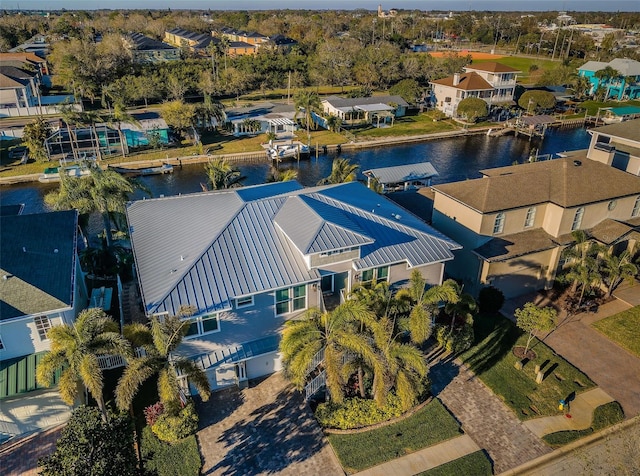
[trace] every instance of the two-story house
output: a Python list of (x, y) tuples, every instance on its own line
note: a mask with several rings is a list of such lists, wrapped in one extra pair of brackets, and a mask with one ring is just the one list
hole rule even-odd
[(73, 323), (77, 315), (87, 304), (87, 293), (76, 250), (78, 221), (77, 211), (61, 211), (41, 214), (0, 216), (0, 397), (6, 397), (36, 389), (35, 372), (36, 365), (50, 346), (48, 331), (55, 325)]
[(585, 230), (590, 236), (619, 251), (632, 245), (638, 235), (634, 232), (640, 224), (640, 178), (595, 160), (567, 157), (558, 159), (486, 170), (481, 171), (483, 178), (434, 186), (433, 226), (463, 245), (463, 250), (457, 252), (454, 261), (447, 266), (448, 274), (463, 281), (468, 292), (477, 293), (483, 285), (492, 285), (500, 289), (509, 298), (551, 286), (558, 270), (562, 250), (573, 241), (572, 230)]
[(458, 73), (442, 79), (430, 81), (436, 108), (444, 113), (449, 117), (456, 117), (458, 104), (465, 98), (473, 97), (484, 100), (489, 106), (509, 103), (513, 100), (517, 78), (518, 70), (497, 62), (488, 62), (466, 67), (463, 74)]
[(588, 158), (598, 161), (635, 175), (640, 175), (640, 119), (639, 119), (608, 125), (596, 128), (589, 131), (592, 136), (587, 154)]
[(218, 43), (218, 39), (213, 37), (209, 34), (192, 32), (181, 28), (174, 28), (166, 31), (165, 30), (164, 41), (170, 45), (180, 48), (184, 48), (194, 53), (202, 55), (208, 55), (208, 47), (211, 42)]
[(133, 62), (139, 64), (145, 64), (156, 63), (179, 60), (181, 59), (181, 53), (179, 48), (170, 45), (146, 36), (140, 33), (131, 33), (123, 38), (124, 44), (130, 52)]
[(0, 108), (25, 108), (33, 106), (38, 106), (40, 103), (40, 72), (31, 72), (21, 68), (13, 66), (0, 66)]
[(127, 206), (127, 215), (143, 303), (147, 315), (176, 314), (185, 304), (197, 309), (191, 318), (188, 335), (178, 351), (193, 358), (208, 374), (213, 388), (219, 388), (271, 373), (282, 368), (278, 347), (280, 333), (286, 320), (297, 318), (310, 307), (329, 308), (341, 302), (354, 285), (385, 281), (397, 286), (406, 283), (412, 271), (417, 268), (431, 285), (441, 284), (445, 265), (459, 245), (403, 209), (357, 182), (304, 189), (295, 180), (229, 190), (136, 201)]
[[(589, 79), (591, 86), (588, 94), (594, 94), (599, 87), (605, 88), (605, 98), (612, 98), (620, 100), (633, 99), (640, 98), (640, 62), (631, 59), (623, 58), (617, 58), (609, 62), (589, 61), (578, 69), (578, 75)], [(608, 67), (617, 73), (612, 77), (599, 75), (598, 72)]]

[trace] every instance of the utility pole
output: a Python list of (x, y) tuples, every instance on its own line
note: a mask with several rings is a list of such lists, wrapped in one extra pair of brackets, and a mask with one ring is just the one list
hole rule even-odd
[(572, 28), (566, 52), (566, 57), (568, 60), (570, 53), (570, 48), (572, 41), (572, 39), (574, 31)]

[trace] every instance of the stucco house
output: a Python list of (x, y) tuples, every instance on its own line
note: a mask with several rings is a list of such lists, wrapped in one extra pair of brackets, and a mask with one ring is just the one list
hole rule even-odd
[(133, 62), (139, 64), (149, 64), (180, 60), (181, 58), (181, 52), (179, 48), (173, 46), (146, 36), (140, 33), (132, 33), (123, 37), (123, 42), (131, 54)]
[(492, 62), (487, 62), (468, 66), (464, 68), (465, 72), (461, 74), (457, 73), (451, 76), (438, 80), (430, 81), (436, 108), (444, 113), (449, 117), (455, 117), (457, 113), (457, 108), (461, 100), (470, 97), (474, 97), (484, 100), (489, 105), (508, 104), (513, 101), (517, 77), (521, 71), (500, 63)]
[(77, 254), (77, 243), (78, 215), (76, 211), (62, 211), (41, 214), (0, 216), (0, 328), (0, 397), (6, 397), (36, 389), (35, 374), (36, 365), (44, 353), (50, 349), (50, 342), (47, 336), (49, 329), (56, 325), (73, 323), (78, 313), (87, 306), (88, 297)]
[(455, 260), (447, 267), (448, 273), (462, 281), (469, 292), (476, 293), (485, 285), (492, 285), (498, 288), (509, 298), (528, 293), (551, 286), (559, 268), (562, 250), (573, 241), (572, 230), (585, 230), (587, 234), (619, 252), (631, 246), (639, 238), (640, 212), (640, 178), (595, 160), (566, 157), (559, 159), (491, 169), (481, 171), (483, 178), (434, 186), (433, 226), (463, 245), (464, 249), (456, 252)]
[[(599, 87), (606, 88), (606, 93), (605, 98), (612, 98), (620, 100), (632, 99), (636, 99), (640, 97), (640, 62), (631, 59), (623, 58), (617, 58), (609, 62), (589, 61), (577, 69), (579, 76), (588, 78), (591, 84), (589, 94), (594, 94)], [(609, 67), (619, 73), (619, 76), (608, 78), (597, 78), (597, 72)]]
[(639, 119), (608, 125), (596, 128), (589, 131), (592, 137), (587, 154), (590, 159), (598, 161), (635, 175), (640, 176), (640, 119)]
[(339, 304), (355, 284), (385, 281), (397, 286), (405, 284), (414, 269), (418, 269), (431, 285), (441, 284), (445, 266), (459, 245), (392, 202), (356, 182), (304, 189), (295, 180), (229, 190), (138, 201), (128, 204), (127, 215), (144, 309), (147, 315), (176, 314), (183, 305), (195, 306), (188, 334), (178, 352), (191, 357), (205, 370), (214, 389), (236, 384), (280, 370), (281, 362), (277, 347), (284, 322), (299, 317), (305, 310), (314, 307), (324, 309)]

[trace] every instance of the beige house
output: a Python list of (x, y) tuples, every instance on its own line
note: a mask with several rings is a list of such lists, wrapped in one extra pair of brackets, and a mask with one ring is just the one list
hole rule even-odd
[(500, 289), (509, 298), (551, 286), (559, 268), (562, 250), (573, 241), (571, 231), (584, 230), (593, 238), (620, 252), (640, 239), (640, 178), (595, 160), (568, 158), (504, 167), (481, 171), (483, 178), (434, 186), (433, 226), (463, 245), (463, 250), (457, 251), (454, 261), (446, 267), (450, 275), (463, 281), (468, 292), (477, 293), (484, 285), (492, 285)]
[(603, 126), (589, 131), (592, 137), (588, 151), (588, 158), (598, 161), (635, 175), (640, 175), (640, 119), (639, 119)]
[(518, 70), (502, 64), (493, 62), (487, 62), (465, 68), (465, 73), (461, 74), (457, 73), (448, 77), (430, 82), (435, 100), (436, 108), (444, 113), (449, 117), (456, 117), (459, 103), (465, 98), (474, 97), (484, 100), (489, 106), (499, 104), (510, 103), (513, 99), (516, 83)]

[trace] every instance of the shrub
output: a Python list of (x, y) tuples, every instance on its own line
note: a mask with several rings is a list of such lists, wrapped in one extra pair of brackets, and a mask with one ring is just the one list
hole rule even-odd
[(388, 420), (399, 416), (403, 413), (400, 399), (394, 394), (388, 394), (387, 403), (383, 408), (379, 408), (376, 404), (374, 400), (368, 399), (356, 398), (346, 399), (343, 404), (337, 404), (333, 402), (323, 403), (318, 406), (314, 415), (322, 427), (326, 428), (349, 429), (359, 428), (368, 426)]
[(161, 401), (149, 406), (144, 409), (144, 414), (147, 426), (153, 426), (156, 422), (159, 417), (164, 413), (164, 406)]
[(436, 327), (435, 334), (436, 339), (439, 345), (445, 348), (446, 351), (454, 353), (460, 353), (470, 348), (474, 340), (473, 324), (465, 323), (461, 328), (455, 329), (452, 333), (448, 325), (440, 325)]
[(151, 428), (153, 432), (159, 439), (170, 443), (174, 443), (193, 434), (197, 431), (198, 423), (198, 417), (193, 402), (189, 402), (185, 407), (181, 409), (177, 415), (172, 415), (168, 413), (163, 413), (157, 417), (155, 424)]
[(500, 290), (493, 286), (489, 286), (481, 289), (479, 295), (479, 300), (478, 298), (480, 312), (493, 313), (498, 312), (502, 307), (505, 301), (504, 294)]
[(153, 433), (150, 427), (144, 427), (142, 431), (141, 444), (141, 452), (143, 459), (143, 465), (145, 470), (158, 476), (199, 476), (202, 463), (197, 444), (196, 437), (192, 435), (174, 444), (170, 444), (160, 441)]

